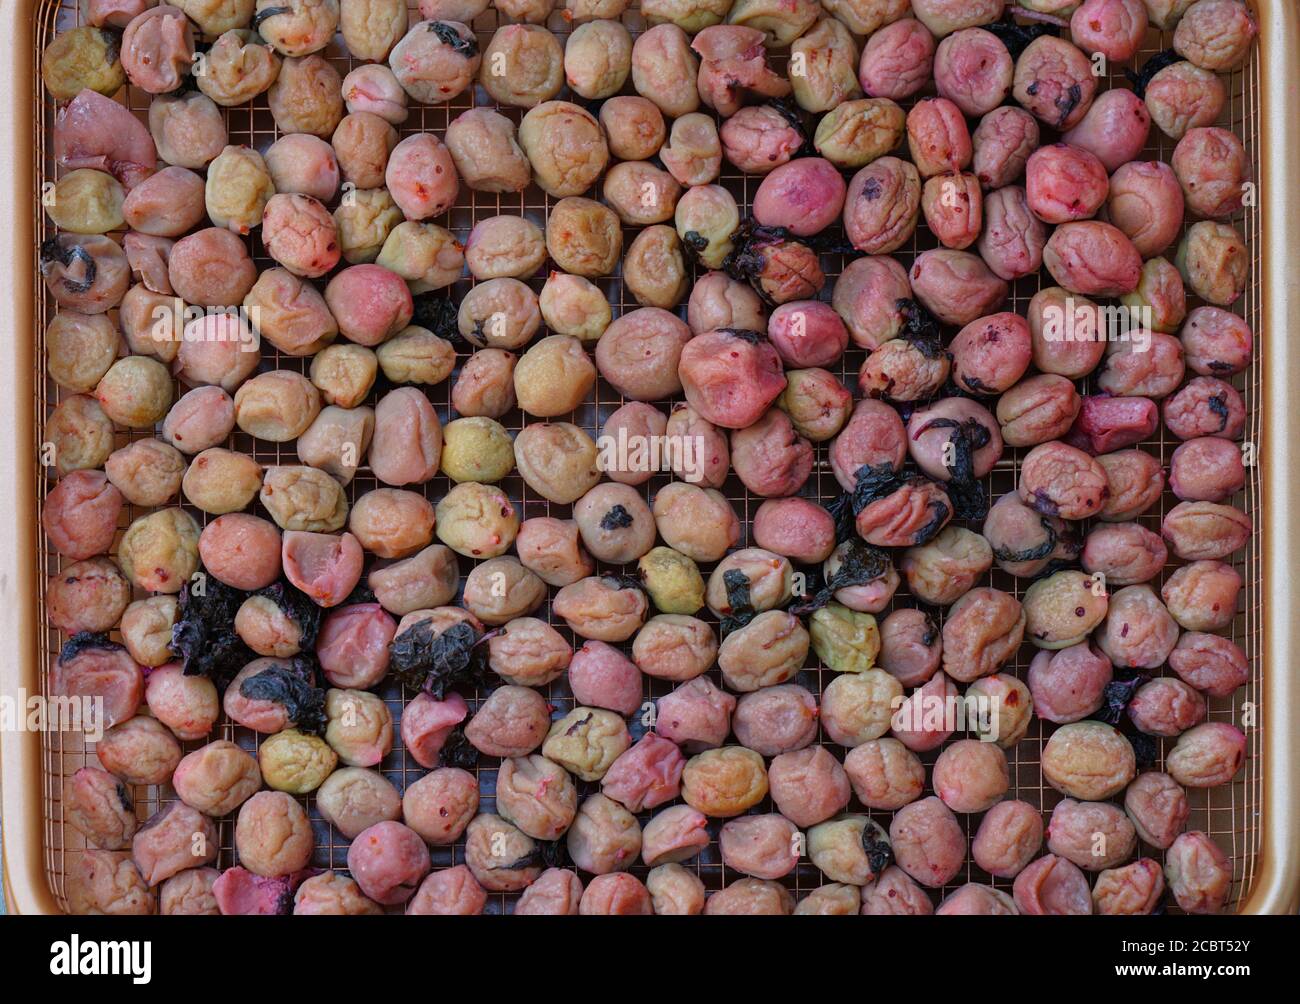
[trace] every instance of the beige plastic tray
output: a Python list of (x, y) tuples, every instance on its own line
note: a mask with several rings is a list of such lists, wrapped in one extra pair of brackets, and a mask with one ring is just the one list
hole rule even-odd
[[(1300, 198), (1293, 186), (1298, 113), (1297, 12), (1290, 2), (1260, 3), (1260, 43), (1249, 65), (1226, 79), (1230, 97), (1220, 124), (1236, 132), (1259, 171), (1261, 204), (1241, 221), (1251, 255), (1251, 280), (1239, 308), (1256, 330), (1259, 361), (1238, 381), (1248, 404), (1247, 438), (1257, 444), (1259, 460), (1238, 503), (1252, 514), (1258, 532), (1238, 563), (1249, 586), (1231, 633), (1251, 657), (1252, 680), (1230, 699), (1212, 702), (1211, 720), (1239, 721), (1247, 701), (1260, 707), (1259, 725), (1249, 730), (1248, 763), (1232, 785), (1194, 794), (1190, 827), (1210, 832), (1234, 862), (1233, 908), (1246, 912), (1294, 912), (1297, 886), (1296, 832), (1300, 825), (1292, 771), (1300, 766), (1300, 692), (1289, 666), (1295, 605), (1290, 581), (1300, 529), (1293, 500), (1296, 477), (1288, 450), (1300, 429), (1294, 403), (1300, 366), (1285, 334), (1300, 312), (1291, 293), (1299, 277), (1289, 254), (1297, 244)], [(41, 425), (61, 392), (44, 377), (43, 329), (54, 308), (35, 269), (36, 246), (52, 229), (38, 202), (41, 182), (57, 178), (47, 144), (55, 110), (39, 82), (39, 55), (55, 31), (77, 23), (75, 0), (29, 0), (5, 5), (1, 35), (10, 84), (3, 128), (9, 146), (12, 190), (0, 210), (13, 244), (10, 269), (3, 274), (13, 323), (2, 349), (7, 394), (0, 396), (0, 472), (4, 549), (0, 573), (0, 678), (5, 696), (40, 692), (63, 639), (44, 619), (44, 581), (60, 564), (39, 532), (38, 513), (47, 484), (37, 456)], [(7, 731), (1, 737), (6, 891), (11, 910), (50, 913), (65, 906), (64, 874), (82, 844), (63, 816), (61, 781), (94, 758), (77, 736)], [(448, 224), (462, 240), (476, 221), (501, 213), (522, 214), (542, 225), (552, 200), (534, 187), (519, 195), (498, 196), (463, 190)], [(1049, 811), (1060, 796), (1043, 782), (1038, 759), (1046, 737), (1039, 721), (1010, 753), (1014, 796)], [(251, 105), (228, 110), (229, 141), (265, 149), (277, 136), (264, 95)], [(472, 104), (491, 104), (480, 88), (444, 106), (415, 106), (401, 132), (443, 132), (448, 121)], [(320, 819), (307, 798), (317, 829), (316, 866), (345, 868), (346, 842)], [(572, 419), (593, 435), (622, 399), (601, 380), (595, 396)], [(275, 446), (237, 433), (232, 444), (267, 464), (297, 462), (292, 446)], [(503, 484), (525, 517), (569, 511), (540, 499), (515, 476)], [(716, 843), (692, 863), (710, 890), (739, 877), (722, 866)], [(1009, 451), (985, 485), (995, 497), (1013, 488), (1022, 451)], [(382, 769), (400, 787), (424, 773), (404, 754), (399, 744)], [(840, 491), (819, 450), (819, 463), (804, 492), (827, 502)], [(759, 503), (733, 476), (725, 490), (747, 525)], [(139, 788), (134, 793), (142, 819), (175, 795), (169, 789)], [(721, 180), (747, 209), (759, 179), (728, 172)], [(818, 869), (805, 862), (787, 881), (800, 894), (823, 883)], [(1041, 282), (1034, 276), (1015, 283), (1009, 308), (1022, 313)], [(617, 313), (636, 307), (616, 276), (601, 283)], [(491, 811), (496, 762), (484, 758), (479, 771), (485, 811)], [(911, 244), (896, 254), (904, 263), (935, 243), (922, 225)], [(799, 680), (817, 693), (832, 674), (811, 662)], [(427, 391), (442, 420), (449, 418), (449, 381)], [(1168, 159), (1173, 144), (1153, 129), (1146, 158)], [(233, 822), (221, 824), (221, 867), (233, 863)], [(864, 353), (852, 349), (838, 366), (851, 388)], [(1158, 438), (1144, 445), (1165, 462), (1176, 445), (1162, 427)], [(118, 98), (143, 117), (150, 97), (129, 87)], [(226, 722), (217, 731), (253, 749), (257, 737)], [(378, 485), (365, 467), (349, 488), (350, 500)], [(1026, 584), (994, 571), (988, 583), (1021, 595)], [(562, 680), (551, 686), (551, 700), (562, 713), (573, 701)], [(344, 74), (354, 65), (338, 41), (326, 53)], [(435, 868), (464, 860), (460, 846), (435, 852)], [(305, 368), (306, 362), (266, 352), (265, 366)], [(484, 43), (497, 24), (493, 9), (473, 25)], [(827, 291), (845, 261), (840, 256), (826, 256)], [(1137, 62), (1169, 45), (1153, 31)], [(406, 696), (393, 687), (382, 692), (397, 717)], [(440, 498), (448, 483), (440, 476), (424, 487), (430, 499)], [(635, 35), (645, 26), (634, 4), (624, 20)], [(988, 881), (972, 864), (952, 882)], [(547, 25), (563, 39), (570, 27), (558, 12)], [(1172, 496), (1142, 519), (1155, 529)], [(270, 264), (255, 236), (249, 245), (260, 267)], [(1013, 665), (1021, 675), (1033, 653), (1027, 645)], [(508, 428), (519, 430), (526, 420), (517, 411), (504, 420)], [(646, 697), (659, 697), (670, 688), (652, 680)], [(489, 910), (506, 909), (508, 897), (493, 895)], [(465, 279), (452, 289), (457, 300), (472, 283)], [(124, 512), (121, 529), (143, 512)], [(649, 483), (647, 497), (665, 480)]]

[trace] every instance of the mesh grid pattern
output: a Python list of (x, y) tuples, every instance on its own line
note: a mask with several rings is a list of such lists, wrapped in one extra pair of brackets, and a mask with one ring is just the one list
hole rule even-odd
[[(1234, 865), (1230, 908), (1244, 898), (1254, 878), (1262, 790), (1261, 725), (1247, 729), (1247, 764), (1231, 784), (1206, 791), (1188, 790), (1192, 813), (1186, 828), (1206, 830), (1219, 843)], [(64, 876), (83, 840), (65, 821), (60, 785), (77, 769), (98, 760), (77, 734), (52, 734), (45, 737), (43, 801), (47, 874), (61, 904), (66, 905)], [(1209, 720), (1240, 723), (1246, 705), (1264, 702), (1259, 664), (1262, 573), (1259, 533), (1233, 559), (1246, 583), (1237, 617), (1225, 633), (1245, 648), (1252, 668), (1251, 681), (1228, 699), (1209, 699)], [(518, 194), (497, 195), (462, 188), (457, 203), (443, 222), (463, 243), (475, 222), (496, 215), (523, 215), (542, 227), (554, 200), (533, 186)], [(1052, 728), (1035, 717), (1026, 736), (1007, 753), (1011, 774), (1010, 798), (1022, 799), (1047, 814), (1062, 796), (1042, 779), (1039, 756)], [(1222, 77), (1229, 97), (1218, 124), (1240, 136), (1251, 163), (1259, 163), (1259, 66), (1253, 57), (1244, 69)], [(264, 150), (279, 136), (263, 94), (247, 105), (224, 110), (230, 142)], [(443, 106), (412, 105), (401, 136), (425, 131), (443, 135), (448, 122), (470, 106), (494, 104), (477, 85)], [(1250, 207), (1237, 223), (1250, 251), (1250, 282), (1235, 309), (1251, 323), (1260, 342), (1259, 213)], [(315, 868), (346, 868), (347, 839), (322, 820), (310, 795), (305, 800), (316, 832)], [(625, 402), (604, 379), (570, 420), (595, 437), (606, 417)], [(524, 519), (546, 515), (568, 518), (571, 508), (542, 499), (514, 473), (501, 484)], [(41, 51), (57, 31), (81, 22), (75, 0), (50, 1), (37, 14), (33, 44)], [(710, 821), (711, 845), (687, 864), (712, 892), (741, 876), (722, 864), (717, 842), (718, 821)], [(43, 182), (59, 178), (49, 143), (56, 107), (47, 96), (37, 109), (36, 176)], [(237, 431), (228, 445), (267, 465), (299, 463), (293, 444), (270, 444)], [(1260, 446), (1260, 373), (1257, 365), (1232, 381), (1244, 394), (1247, 410), (1246, 439)], [(1014, 489), (1024, 449), (1009, 448), (984, 484), (991, 501)], [(382, 772), (401, 790), (425, 773), (403, 749), (395, 727), (395, 749), (382, 763)], [(821, 444), (816, 445), (817, 463), (801, 494), (826, 503), (840, 493)], [(732, 475), (723, 489), (743, 523), (740, 547), (750, 543), (749, 525), (762, 498), (753, 495)], [(742, 175), (724, 161), (722, 179), (746, 215), (761, 177)], [(1034, 292), (1053, 283), (1045, 272), (1013, 282), (1006, 309), (1023, 315)], [(36, 424), (39, 437), (45, 418), (66, 393), (41, 373), (37, 374)], [(459, 345), (456, 372), (441, 385), (423, 388), (443, 423), (451, 419), (450, 389), (468, 353)], [(141, 820), (177, 796), (170, 787), (137, 787), (133, 791)], [(784, 881), (800, 898), (827, 881), (806, 858)], [(617, 275), (596, 281), (619, 316), (638, 306)], [(482, 812), (494, 811), (496, 759), (481, 756), (478, 768)], [(57, 308), (37, 277), (38, 365), (44, 365), (44, 327)], [(893, 255), (907, 267), (919, 252), (938, 245), (921, 220), (911, 241)], [(810, 656), (808, 665), (795, 680), (818, 695), (835, 674)], [(1010, 881), (989, 878), (970, 859), (939, 897), (968, 881), (985, 882), (1010, 892)], [(1249, 468), (1246, 489), (1233, 503), (1253, 515), (1260, 511), (1261, 488), (1258, 468)], [(264, 343), (261, 370), (287, 368), (306, 373), (310, 360), (285, 357)], [(48, 622), (41, 643), (42, 685), (64, 639)], [(833, 369), (852, 390), (865, 352), (852, 346)], [(1161, 424), (1154, 438), (1142, 444), (1166, 466), (1178, 442)], [(223, 719), (210, 738), (229, 738), (252, 751), (260, 737)], [(1140, 159), (1168, 160), (1175, 144), (1153, 127)], [(983, 582), (1021, 597), (1029, 584), (994, 567)], [(563, 677), (546, 689), (557, 718), (574, 706), (572, 696)], [(234, 864), (233, 817), (220, 821), (220, 868)], [(347, 489), (349, 502), (381, 485), (364, 465)], [(1178, 501), (1168, 492), (1138, 522), (1157, 532), (1163, 515)], [(435, 869), (464, 862), (463, 842), (432, 851)], [(824, 301), (848, 259), (840, 255), (824, 255)], [(378, 690), (397, 720), (408, 694), (389, 680)], [(343, 75), (357, 65), (337, 38), (324, 53)], [(1170, 36), (1152, 30), (1135, 60), (1137, 65), (1169, 45)], [(119, 98), (144, 119), (151, 96), (129, 86)], [(503, 18), (492, 8), (473, 24), (482, 46)], [(1022, 678), (1036, 650), (1027, 643), (1004, 669)], [(41, 558), (42, 582), (64, 562), (47, 544)], [(259, 270), (272, 265), (255, 231), (247, 240)], [(433, 502), (441, 498), (451, 483), (440, 474), (422, 488)], [(622, 19), (635, 36), (646, 27), (635, 2)], [(33, 207), (41, 240), (55, 232), (36, 198)], [(515, 895), (490, 893), (488, 912), (506, 912)], [(558, 11), (546, 25), (564, 42), (571, 26)], [(673, 685), (646, 677), (646, 700), (663, 696)], [(533, 420), (516, 410), (500, 420), (513, 433)], [(552, 614), (549, 602), (535, 614), (573, 638), (564, 622)], [(147, 511), (124, 505), (119, 532)], [(658, 475), (642, 487), (648, 501), (669, 478)], [(969, 844), (981, 816), (960, 815)], [(1127, 86), (1120, 67), (1111, 67), (1107, 86)], [(463, 278), (450, 289), (457, 302), (474, 281)], [(903, 584), (891, 607), (914, 605)], [(381, 375), (367, 404), (391, 388)], [(119, 446), (150, 433), (119, 431)], [(472, 713), (488, 695), (484, 691), (468, 699)], [(201, 526), (212, 518), (184, 503)], [(529, 284), (540, 291), (549, 262)], [(37, 481), (48, 490), (53, 476), (41, 469)], [(624, 226), (625, 249), (640, 229)], [(523, 111), (503, 107), (502, 112), (517, 123)], [(845, 750), (818, 735), (842, 761)], [(1143, 845), (1138, 852), (1161, 859), (1161, 851)], [(578, 782), (580, 798), (599, 786)], [(1157, 587), (1178, 563), (1172, 561), (1153, 585)], [(868, 813), (887, 827), (890, 813)], [(937, 751), (920, 756), (929, 771)], [(473, 563), (461, 558), (462, 582)], [(33, 463), (39, 465), (39, 442), (32, 445)], [(854, 797), (848, 811), (866, 812)], [(634, 740), (645, 729), (632, 719)], [(784, 56), (777, 55), (772, 64), (783, 72)], [(632, 871), (643, 879), (647, 869), (639, 863)], [(1173, 741), (1160, 739), (1161, 758)], [(753, 811), (772, 811), (767, 800)], [(599, 183), (587, 196), (600, 199)], [(185, 743), (186, 753), (203, 743)], [(413, 4), (410, 22), (420, 20)]]

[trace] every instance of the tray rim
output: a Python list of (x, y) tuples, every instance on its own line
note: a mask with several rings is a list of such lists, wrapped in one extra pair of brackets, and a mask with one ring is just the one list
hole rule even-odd
[(1262, 272), (1261, 321), (1265, 333), (1261, 341), (1262, 388), (1261, 421), (1266, 429), (1262, 453), (1263, 506), (1262, 659), (1261, 675), (1268, 725), (1264, 731), (1260, 840), (1255, 881), (1239, 912), (1250, 914), (1295, 914), (1300, 906), (1300, 682), (1287, 659), (1300, 637), (1294, 619), (1300, 604), (1292, 570), (1300, 559), (1300, 458), (1290, 444), (1300, 441), (1300, 411), (1291, 400), (1300, 386), (1300, 353), (1285, 336), (1300, 323), (1300, 255), (1300, 191), (1286, 181), (1300, 168), (1300, 151), (1296, 142), (1300, 121), (1300, 9), (1286, 0), (1261, 0), (1255, 6), (1259, 20), (1260, 96), (1261, 117), (1260, 210)]
[[(1288, 613), (1300, 609), (1300, 591), (1292, 586), (1293, 571), (1300, 568), (1300, 450), (1293, 459), (1289, 443), (1300, 443), (1300, 413), (1289, 397), (1300, 390), (1300, 347), (1274, 334), (1300, 329), (1300, 271), (1300, 189), (1289, 183), (1300, 171), (1300, 8), (1286, 0), (1255, 0), (1260, 29), (1258, 44), (1262, 148), (1260, 168), (1262, 371), (1261, 421), (1268, 430), (1261, 454), (1264, 507), (1255, 532), (1264, 533), (1261, 595), (1264, 721), (1260, 839), (1254, 881), (1238, 912), (1244, 914), (1295, 914), (1300, 907), (1300, 680), (1286, 661), (1300, 637)], [(10, 85), (0, 115), (0, 151), (11, 169), (0, 221), (9, 237), (9, 269), (0, 270), (0, 297), (12, 305), (0, 325), (0, 389), (0, 450), (0, 552), (0, 695), (39, 690), (35, 466), (20, 456), (33, 434), (34, 317), (31, 195), (35, 168), (30, 152), (35, 147), (33, 18), (45, 0), (15, 0), (0, 6), (0, 64)], [(0, 824), (3, 830), (3, 883), (7, 909), (16, 915), (61, 913), (45, 873), (41, 797), (42, 736), (39, 732), (5, 731), (0, 732)]]
[[(9, 268), (0, 270), (0, 298), (9, 303), (0, 358), (0, 385), (10, 392), (0, 396), (0, 488), (0, 570), (0, 637), (5, 638), (0, 656), (0, 693), (13, 696), (20, 688), (32, 692), (38, 687), (34, 466), (18, 456), (32, 440), (34, 416), (32, 407), (34, 340), (30, 335), (34, 321), (31, 193), (35, 168), (31, 154), (36, 126), (32, 44), (35, 14), (42, 0), (17, 0), (0, 8), (0, 62), (10, 86), (0, 117), (0, 146), (11, 168), (5, 197), (0, 207), (0, 224), (9, 236)], [(7, 731), (0, 734), (0, 820), (3, 826), (5, 908), (16, 914), (56, 914), (60, 911), (43, 869), (41, 812), (32, 795), (40, 796), (41, 736), (37, 732)]]

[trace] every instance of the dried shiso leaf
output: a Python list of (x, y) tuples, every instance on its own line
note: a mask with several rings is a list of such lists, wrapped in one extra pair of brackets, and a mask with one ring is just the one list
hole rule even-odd
[(396, 636), (389, 645), (390, 670), (399, 681), (412, 690), (424, 690), (440, 701), (449, 687), (460, 685), (475, 687), (487, 681), (485, 649), (474, 627), (466, 621), (459, 622), (436, 634), (431, 620), (422, 620)]
[(289, 721), (294, 722), (300, 731), (316, 735), (323, 732), (327, 723), (325, 708), (325, 691), (316, 685), (315, 659), (303, 654), (290, 659), (279, 662), (243, 680), (239, 688), (240, 695), (250, 700), (272, 701), (282, 706)]
[[(253, 594), (271, 599), (285, 616), (292, 620), (298, 626), (300, 633), (299, 647), (304, 651), (313, 650), (322, 618), (322, 609), (305, 594), (287, 582), (282, 580), (260, 590)], [(352, 603), (374, 601), (349, 597), (345, 602)]]
[(184, 584), (180, 595), (178, 619), (173, 628), (171, 649), (180, 658), (184, 675), (205, 675), (222, 691), (245, 665), (257, 656), (236, 634), (234, 624), (235, 616), (248, 594), (223, 584), (210, 574), (204, 574)]
[(885, 574), (890, 564), (889, 555), (882, 549), (855, 537), (847, 539), (848, 546), (835, 573), (828, 578), (822, 588), (816, 591), (806, 602), (790, 609), (791, 613), (800, 616), (811, 613), (829, 603), (837, 591), (846, 588), (868, 584)]
[(740, 569), (727, 569), (723, 574), (723, 583), (726, 590), (729, 610), (729, 614), (720, 620), (720, 631), (725, 635), (748, 624), (757, 614), (752, 602), (750, 589), (751, 585), (750, 579)]

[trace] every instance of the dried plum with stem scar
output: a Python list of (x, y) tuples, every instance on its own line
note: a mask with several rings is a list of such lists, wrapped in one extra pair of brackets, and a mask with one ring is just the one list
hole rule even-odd
[(173, 627), (171, 649), (180, 657), (184, 675), (205, 675), (222, 691), (246, 664), (256, 657), (235, 631), (235, 617), (247, 594), (225, 585), (212, 576), (206, 574), (185, 584), (181, 591), (178, 618)]
[(283, 707), (287, 720), (294, 722), (298, 730), (316, 735), (323, 732), (327, 723), (325, 708), (325, 691), (315, 685), (316, 673), (314, 657), (300, 655), (288, 660), (282, 660), (244, 679), (239, 686), (239, 694), (248, 700), (275, 702)]
[(471, 623), (461, 621), (435, 634), (433, 620), (422, 620), (396, 636), (389, 645), (390, 669), (400, 682), (413, 690), (425, 690), (438, 700), (443, 700), (447, 687), (457, 685), (476, 686), (486, 682), (486, 645), (478, 644), (489, 636), (480, 637)]

